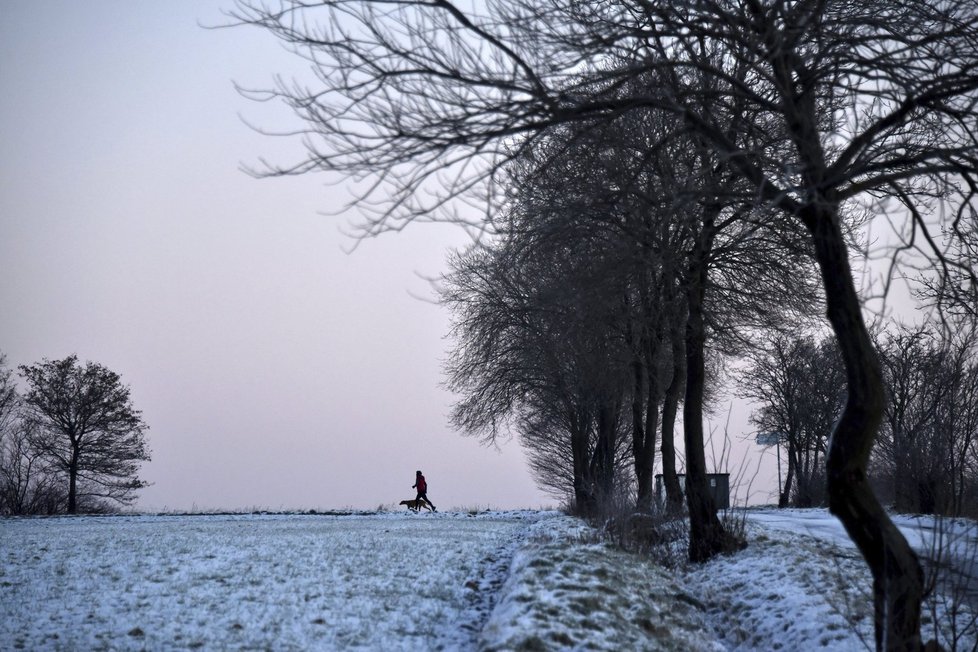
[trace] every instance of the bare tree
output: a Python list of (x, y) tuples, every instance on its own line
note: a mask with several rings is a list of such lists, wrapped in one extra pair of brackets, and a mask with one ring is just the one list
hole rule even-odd
[(63, 480), (57, 469), (53, 467), (38, 448), (34, 445), (35, 437), (30, 423), (17, 419), (0, 432), (0, 514), (26, 515), (33, 514), (55, 514), (64, 512), (66, 504), (66, 493)]
[(887, 391), (884, 426), (876, 457), (878, 470), (893, 488), (893, 505), (899, 512), (958, 515), (967, 509), (964, 497), (978, 489), (978, 481), (967, 465), (978, 436), (978, 370), (974, 332), (965, 327), (954, 335), (942, 328), (925, 324), (914, 327), (903, 327), (882, 337), (880, 348)]
[(571, 494), (580, 512), (593, 515), (599, 504), (614, 494), (621, 463), (621, 417), (627, 350), (617, 325), (622, 308), (614, 275), (595, 265), (589, 254), (597, 244), (581, 223), (570, 223), (547, 239), (531, 226), (524, 232), (519, 218), (528, 208), (522, 205), (513, 215), (510, 234), (453, 259), (453, 272), (446, 280), (442, 298), (454, 313), (453, 335), (457, 344), (447, 366), (449, 387), (463, 396), (453, 412), (453, 421), (465, 431), (493, 442), (503, 425), (513, 421), (531, 457), (531, 465), (544, 486)]
[[(553, 250), (559, 258), (572, 250), (586, 276), (565, 274), (553, 282), (566, 285), (569, 298), (594, 307), (583, 314), (596, 316), (598, 323), (581, 326), (587, 333), (597, 324), (620, 345), (618, 372), (628, 369), (611, 387), (630, 415), (631, 447), (637, 505), (640, 510), (651, 509), (658, 417), (668, 365), (665, 355), (672, 352), (662, 344), (667, 313), (663, 301), (663, 270), (683, 257), (682, 230), (675, 228), (679, 214), (668, 205), (673, 199), (661, 190), (665, 182), (655, 171), (655, 159), (663, 155), (661, 141), (668, 128), (662, 114), (650, 111), (628, 114), (611, 124), (582, 124), (551, 129), (514, 161), (506, 183), (522, 217), (518, 227), (497, 221), (495, 226), (509, 239), (520, 238), (532, 257)], [(679, 160), (689, 154), (679, 154), (670, 161), (674, 169), (682, 166)], [(616, 420), (608, 417), (621, 411), (615, 409), (601, 420), (609, 426)]]
[(787, 453), (788, 465), (783, 485), (780, 489), (779, 506), (786, 507), (790, 502), (796, 506), (805, 507), (824, 503), (824, 461), (829, 436), (845, 402), (845, 385), (844, 372), (833, 342), (829, 340), (818, 342), (814, 337), (778, 335), (764, 340), (759, 348), (751, 353), (749, 367), (740, 374), (739, 394), (757, 402), (760, 406), (751, 416), (751, 422), (763, 431), (777, 434)]
[[(978, 7), (970, 0), (845, 1), (717, 0), (599, 4), (498, 2), (483, 16), (442, 0), (428, 3), (284, 3), (277, 10), (239, 4), (238, 19), (271, 30), (314, 64), (316, 87), (284, 83), (268, 95), (288, 102), (306, 123), (308, 158), (270, 173), (290, 174), (323, 169), (371, 179), (358, 199), (382, 198), (380, 211), (364, 225), (366, 234), (392, 228), (446, 206), (452, 199), (481, 188), (489, 200), (496, 197), (495, 175), (501, 163), (551, 124), (613, 116), (648, 105), (672, 111), (717, 159), (741, 175), (740, 198), (779, 210), (786, 228), (802, 227), (809, 234), (824, 286), (827, 315), (841, 349), (847, 376), (848, 400), (827, 454), (829, 503), (873, 571), (877, 644), (882, 649), (919, 649), (922, 576), (917, 558), (886, 514), (866, 480), (866, 470), (884, 406), (881, 373), (852, 278), (843, 217), (845, 205), (862, 202), (893, 221), (905, 244), (895, 255), (916, 248), (937, 271), (943, 297), (951, 295), (961, 307), (978, 304), (978, 284), (973, 245), (978, 169)], [(653, 70), (671, 83), (612, 100), (588, 94), (594, 78), (581, 70), (599, 71), (608, 84), (620, 83)], [(887, 211), (879, 199), (893, 197), (900, 208)], [(740, 114), (749, 119), (731, 124), (725, 117)], [(325, 21), (317, 21), (312, 13), (329, 11)]]
[[(825, 290), (828, 317), (841, 349), (847, 373), (848, 401), (831, 439), (827, 462), (830, 510), (840, 518), (873, 571), (878, 648), (920, 648), (919, 607), (923, 589), (917, 557), (890, 521), (866, 480), (866, 469), (884, 405), (881, 372), (861, 311), (851, 272), (842, 220), (844, 203), (888, 195), (896, 198), (905, 212), (888, 214), (900, 222), (909, 247), (922, 239), (926, 255), (947, 276), (953, 269), (968, 281), (953, 288), (973, 298), (978, 288), (972, 259), (954, 259), (934, 234), (934, 220), (944, 220), (949, 239), (963, 242), (975, 219), (975, 106), (978, 89), (978, 11), (972, 2), (917, 1), (901, 3), (763, 2), (704, 2), (691, 6), (645, 5), (657, 57), (674, 67), (677, 47), (693, 54), (681, 57), (702, 74), (736, 83), (735, 96), (784, 125), (790, 156), (777, 161), (762, 149), (743, 149), (698, 108), (700, 90), (675, 95), (684, 119), (730, 160), (752, 184), (758, 196), (804, 225), (811, 235)], [(727, 56), (717, 62), (702, 57), (700, 44), (690, 36), (726, 46)], [(944, 199), (952, 210), (927, 216), (927, 203)]]
[(136, 491), (147, 485), (137, 477), (139, 462), (151, 459), (145, 440), (146, 425), (132, 404), (129, 390), (115, 373), (97, 363), (87, 362), (82, 366), (74, 354), (62, 360), (43, 360), (40, 364), (19, 366), (20, 373), (29, 385), (23, 399), (26, 421), (31, 429), (30, 446), (67, 479), (67, 513), (77, 513), (81, 499), (105, 498), (125, 504), (134, 500)]
[(0, 352), (0, 432), (4, 431), (14, 418), (19, 399), (12, 377), (12, 370), (8, 369), (6, 355)]
[(0, 514), (18, 514), (56, 513), (64, 509), (63, 495), (58, 490), (57, 472), (48, 465), (41, 453), (31, 444), (34, 439), (31, 425), (20, 417), (21, 401), (12, 377), (12, 371), (6, 365), (6, 357), (0, 352)]
[[(498, 303), (500, 291), (509, 291), (522, 312), (544, 286), (563, 303), (548, 309), (556, 315), (568, 311), (567, 305), (582, 305), (581, 317), (561, 316), (562, 325), (572, 325), (593, 340), (596, 327), (628, 347), (598, 369), (581, 370), (591, 378), (599, 378), (610, 370), (617, 375), (623, 360), (630, 368), (630, 381), (612, 380), (608, 389), (630, 405), (633, 461), (638, 510), (652, 509), (656, 435), (661, 407), (664, 414), (663, 464), (672, 501), (681, 495), (676, 478), (671, 433), (681, 390), (686, 387), (686, 274), (702, 207), (687, 198), (698, 195), (700, 157), (693, 142), (671, 136), (669, 115), (659, 110), (632, 111), (609, 124), (583, 124), (551, 129), (507, 167), (510, 198), (506, 212), (495, 221), (498, 247), (472, 253), (469, 266), (457, 267), (451, 287), (461, 288), (486, 279), (485, 263), (492, 260), (498, 277), (476, 296), (449, 294), (449, 303), (466, 315), (467, 330), (458, 334), (462, 353), (483, 339), (471, 336), (481, 327), (500, 323), (499, 314), (512, 315), (512, 307), (499, 305), (486, 311), (473, 326), (472, 305)], [(692, 351), (702, 357), (710, 338), (729, 348), (737, 344), (741, 327), (774, 324), (811, 293), (799, 265), (811, 268), (809, 258), (792, 253), (791, 238), (767, 229), (768, 221), (725, 220), (711, 233), (709, 249), (697, 262), (707, 284), (698, 296), (701, 339)], [(541, 332), (549, 333), (555, 348), (564, 350), (575, 337), (558, 328), (534, 328), (528, 340), (539, 341)], [(475, 390), (473, 379), (487, 376), (468, 368), (460, 377), (463, 391)], [(504, 358), (490, 350), (483, 358), (494, 365)], [(533, 441), (549, 452), (552, 439)], [(511, 317), (502, 322), (510, 327), (522, 321)], [(492, 396), (480, 385), (474, 396)], [(707, 518), (715, 519), (716, 508), (706, 507)], [(539, 301), (532, 306), (538, 316), (545, 307)], [(573, 251), (575, 262), (566, 262), (567, 253)], [(536, 423), (534, 431), (551, 432)], [(672, 356), (682, 357), (682, 364), (673, 363)], [(707, 383), (703, 372), (696, 383)], [(752, 293), (741, 290), (750, 282)]]

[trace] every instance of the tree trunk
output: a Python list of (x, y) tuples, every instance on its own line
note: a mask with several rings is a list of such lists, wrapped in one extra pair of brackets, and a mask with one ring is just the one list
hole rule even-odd
[(915, 493), (912, 486), (912, 479), (916, 477), (911, 468), (909, 458), (911, 446), (904, 436), (902, 412), (898, 411), (896, 415), (891, 420), (890, 426), (893, 439), (894, 463), (894, 468), (892, 481), (893, 485), (893, 505), (895, 510), (900, 513), (913, 513), (919, 510)]
[(725, 530), (717, 515), (717, 508), (709, 490), (705, 458), (702, 409), (704, 397), (705, 373), (705, 331), (703, 312), (707, 278), (707, 255), (712, 245), (712, 221), (708, 214), (704, 222), (704, 229), (691, 257), (688, 285), (688, 310), (686, 328), (686, 390), (684, 406), (684, 435), (686, 459), (686, 496), (690, 522), (690, 535), (689, 554), (691, 562), (703, 562), (719, 554), (736, 549), (742, 545)]
[(661, 441), (660, 447), (662, 459), (663, 479), (666, 496), (667, 510), (673, 514), (682, 510), (683, 496), (677, 473), (674, 441), (676, 420), (680, 398), (684, 392), (686, 373), (686, 357), (682, 315), (677, 306), (676, 313), (670, 316), (671, 353), (673, 366), (672, 380), (666, 390), (662, 412)]
[(637, 510), (647, 512), (651, 511), (654, 499), (654, 468), (656, 435), (658, 428), (659, 405), (662, 393), (658, 370), (660, 351), (660, 325), (657, 323), (649, 326), (650, 333), (644, 337), (646, 394), (645, 398), (644, 433), (641, 449), (636, 452), (636, 472), (638, 487)]
[(595, 511), (595, 503), (593, 489), (591, 485), (588, 470), (588, 425), (584, 419), (577, 419), (577, 426), (571, 434), (571, 442), (574, 478), (574, 498), (577, 511), (581, 516), (591, 516)]
[(78, 465), (74, 455), (72, 461), (72, 462), (69, 466), (68, 472), (69, 480), (69, 484), (67, 510), (68, 514), (77, 514), (77, 483)]
[(788, 462), (788, 466), (782, 491), (779, 497), (779, 508), (784, 508), (788, 507), (790, 499), (792, 485), (795, 472), (795, 462), (792, 453), (792, 446), (789, 439), (787, 456)]
[(614, 458), (619, 412), (618, 408), (603, 404), (598, 409), (597, 438), (589, 469), (589, 474), (597, 509), (607, 504), (614, 492)]
[[(656, 436), (658, 429), (659, 407), (661, 400), (661, 387), (657, 377), (649, 375), (648, 392), (646, 403), (645, 430), (646, 435), (643, 456), (645, 463), (645, 473), (647, 477), (645, 493), (639, 492), (639, 509), (646, 511), (651, 511), (654, 500), (654, 469)], [(653, 355), (657, 355), (656, 351)]]
[(846, 245), (839, 225), (837, 205), (811, 207), (802, 217), (813, 237), (815, 252), (825, 289), (828, 317), (838, 341), (847, 373), (848, 399), (831, 439), (827, 457), (827, 486), (830, 511), (839, 518), (869, 565), (873, 576), (876, 645), (879, 650), (917, 650), (921, 648), (920, 613), (923, 590), (923, 576), (917, 557), (884, 511), (867, 480), (866, 471), (872, 446), (883, 415), (884, 395), (880, 365), (862, 317), (860, 303), (853, 283)]
[(632, 450), (637, 488), (637, 496), (636, 507), (638, 511), (650, 511), (652, 502), (652, 466), (645, 456), (647, 432), (645, 425), (644, 408), (644, 402), (646, 398), (646, 367), (642, 362), (640, 354), (636, 353), (633, 363), (633, 392), (631, 409), (632, 423)]

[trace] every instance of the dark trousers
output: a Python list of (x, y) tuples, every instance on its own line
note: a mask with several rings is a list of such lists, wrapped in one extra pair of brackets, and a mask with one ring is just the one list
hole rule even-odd
[(425, 492), (421, 492), (419, 491), (416, 498), (416, 501), (424, 500), (434, 511), (435, 507), (427, 497)]

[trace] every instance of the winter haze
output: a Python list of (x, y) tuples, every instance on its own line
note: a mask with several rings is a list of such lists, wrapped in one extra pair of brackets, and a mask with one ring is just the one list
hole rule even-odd
[(414, 471), (423, 468), (431, 486), (430, 498), (440, 506), (536, 507), (554, 502), (535, 488), (516, 440), (490, 449), (451, 430), (446, 418), (453, 398), (439, 387), (448, 329), (448, 313), (434, 304), (428, 278), (443, 272), (445, 252), (468, 242), (466, 234), (450, 226), (422, 225), (363, 243), (350, 255), (354, 241), (340, 232), (356, 215), (326, 216), (321, 212), (341, 208), (344, 195), (317, 177), (257, 181), (239, 169), (262, 158), (288, 162), (298, 143), (259, 135), (245, 123), (279, 129), (288, 125), (280, 109), (244, 100), (232, 84), (267, 86), (275, 72), (294, 70), (297, 62), (266, 35), (249, 29), (202, 29), (225, 22), (219, 2), (15, 2), (0, 7), (0, 260), (0, 348), (13, 366), (71, 355), (98, 362), (121, 374), (150, 429), (152, 459), (140, 475), (154, 485), (143, 491), (136, 509), (374, 507), (413, 497)]

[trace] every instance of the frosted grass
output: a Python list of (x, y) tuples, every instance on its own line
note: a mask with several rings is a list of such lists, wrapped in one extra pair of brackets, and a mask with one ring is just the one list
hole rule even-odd
[(454, 649), (467, 646), (491, 608), (492, 594), (480, 592), (483, 583), (501, 582), (493, 574), (505, 573), (520, 530), (539, 515), (527, 512), (490, 515), (262, 516), (163, 516), (14, 519), (0, 520), (0, 596), (2, 600), (0, 648), (33, 650), (186, 649)]

